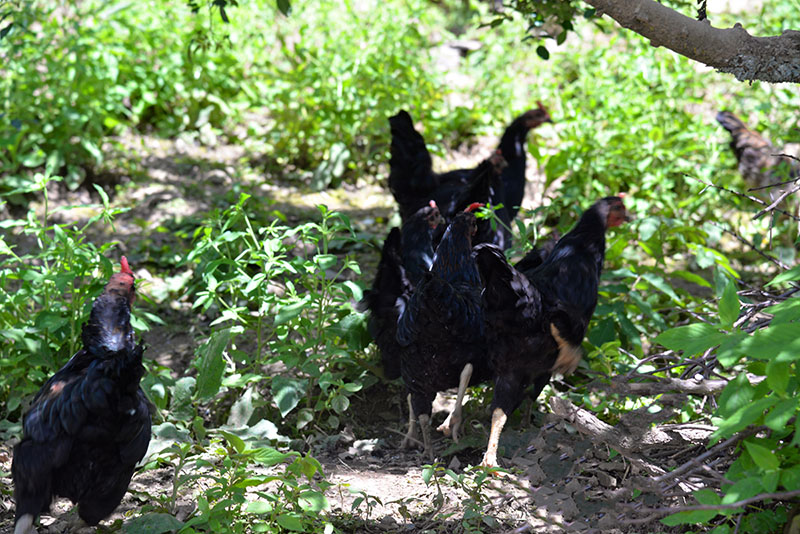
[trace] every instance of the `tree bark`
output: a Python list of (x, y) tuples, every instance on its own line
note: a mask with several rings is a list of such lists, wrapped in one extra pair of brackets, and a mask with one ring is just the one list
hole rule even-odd
[(765, 37), (751, 36), (738, 22), (733, 28), (725, 29), (712, 27), (708, 21), (697, 21), (686, 16), (653, 0), (584, 0), (596, 8), (599, 15), (606, 14), (623, 26), (649, 39), (654, 47), (663, 46), (685, 57), (701, 62), (722, 72), (732, 74), (741, 81), (759, 80), (772, 83), (789, 82), (795, 83), (800, 82), (800, 31), (786, 30), (779, 36)]

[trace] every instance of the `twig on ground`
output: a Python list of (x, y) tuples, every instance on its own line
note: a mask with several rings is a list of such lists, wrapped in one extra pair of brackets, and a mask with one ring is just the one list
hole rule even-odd
[(696, 458), (691, 459), (682, 465), (671, 471), (654, 479), (654, 481), (660, 483), (672, 478), (700, 465), (707, 459), (712, 457), (728, 447), (732, 446), (739, 441), (752, 435), (761, 430), (761, 427), (749, 429), (737, 434), (718, 444)]

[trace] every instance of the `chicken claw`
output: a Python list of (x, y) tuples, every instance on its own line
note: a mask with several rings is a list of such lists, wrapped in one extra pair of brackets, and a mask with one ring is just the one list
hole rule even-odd
[(452, 438), (454, 442), (458, 443), (459, 439), (458, 435), (462, 421), (462, 412), (463, 398), (473, 372), (473, 364), (467, 363), (461, 373), (456, 402), (453, 410), (446, 419), (437, 429), (446, 436), (450, 436), (452, 433)]

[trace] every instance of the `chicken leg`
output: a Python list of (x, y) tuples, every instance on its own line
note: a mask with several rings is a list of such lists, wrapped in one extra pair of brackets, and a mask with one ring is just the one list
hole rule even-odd
[(419, 443), (416, 427), (416, 416), (415, 416), (411, 400), (412, 398), (410, 392), (407, 397), (409, 412), (408, 430), (401, 444), (401, 448), (406, 449), (410, 448)]
[(16, 522), (14, 530), (14, 534), (37, 534), (37, 530), (33, 527), (34, 517), (32, 514), (24, 514)]
[(463, 398), (473, 372), (473, 364), (467, 363), (461, 373), (456, 402), (453, 410), (446, 419), (437, 429), (446, 436), (452, 436), (454, 442), (458, 443), (458, 434), (462, 421), (462, 410)]
[(507, 416), (501, 408), (497, 407), (493, 411), (489, 438), (486, 452), (481, 465), (484, 467), (498, 467), (497, 458), (497, 453), (499, 438), (503, 428), (507, 420)]
[(419, 422), (422, 433), (424, 450), (423, 455), (427, 460), (432, 462), (434, 459), (431, 431), (430, 415), (422, 414), (418, 416)]

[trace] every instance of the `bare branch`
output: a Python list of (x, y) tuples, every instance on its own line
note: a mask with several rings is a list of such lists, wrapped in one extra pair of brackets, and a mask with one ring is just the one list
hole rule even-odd
[(761, 80), (772, 83), (789, 82), (800, 83), (800, 32), (786, 29), (780, 36), (764, 37), (751, 36), (738, 22), (733, 28), (725, 29), (712, 27), (707, 20), (697, 21), (653, 0), (585, 0), (600, 12), (608, 15), (622, 26), (650, 39), (652, 46), (664, 46), (683, 56), (705, 64), (726, 73), (732, 74), (741, 81)]
[[(655, 382), (628, 382), (632, 377), (627, 376), (623, 377), (624, 381), (613, 379), (611, 384), (594, 383), (590, 385), (594, 389), (606, 389), (615, 393), (643, 396), (656, 395), (671, 392), (678, 392), (696, 395), (710, 395), (722, 391), (729, 382), (725, 380), (706, 380), (684, 379), (657, 377), (649, 375), (638, 375), (643, 378), (659, 380)], [(758, 384), (766, 377), (751, 375), (747, 377), (753, 385)]]
[(755, 220), (761, 217), (767, 213), (774, 210), (786, 197), (800, 190), (800, 185), (793, 187), (784, 191), (770, 205), (759, 212), (752, 218)]
[(800, 496), (800, 490), (782, 492), (765, 493), (729, 504), (681, 506), (657, 508), (641, 508), (637, 511), (644, 513), (657, 514), (670, 514), (687, 511), (705, 511), (734, 509), (751, 504), (767, 500), (788, 500)]

